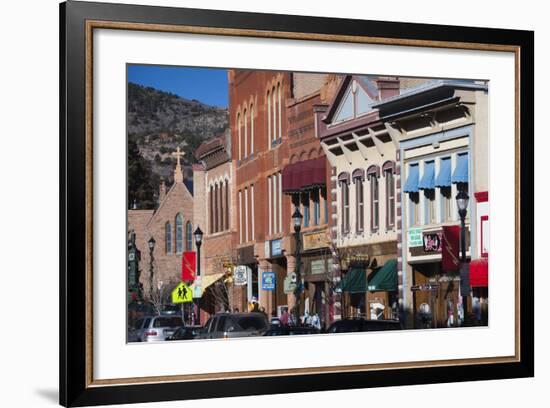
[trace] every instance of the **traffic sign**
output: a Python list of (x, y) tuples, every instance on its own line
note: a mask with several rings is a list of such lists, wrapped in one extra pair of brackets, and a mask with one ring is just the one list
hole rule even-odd
[(193, 301), (193, 294), (191, 290), (185, 283), (181, 282), (181, 283), (177, 285), (175, 289), (172, 292), (172, 302), (173, 304), (182, 303), (188, 303)]

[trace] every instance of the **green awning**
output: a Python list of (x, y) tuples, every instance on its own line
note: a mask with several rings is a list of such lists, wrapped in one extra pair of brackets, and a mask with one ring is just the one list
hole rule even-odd
[(367, 293), (367, 286), (366, 271), (364, 268), (352, 267), (348, 271), (342, 278), (340, 287), (343, 292), (354, 293)]
[(397, 259), (392, 259), (388, 261), (380, 268), (369, 275), (368, 284), (368, 291), (397, 291)]

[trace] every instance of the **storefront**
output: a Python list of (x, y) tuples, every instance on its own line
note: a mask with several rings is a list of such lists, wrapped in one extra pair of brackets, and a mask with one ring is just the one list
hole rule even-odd
[[(248, 310), (248, 304), (254, 299), (259, 299), (259, 286), (258, 263), (254, 255), (254, 245), (238, 248), (238, 265), (236, 266), (246, 271), (246, 279), (243, 278), (241, 282), (238, 286), (240, 291), (240, 296), (234, 298), (233, 310), (245, 311)], [(244, 284), (243, 281), (247, 281)]]
[(284, 308), (288, 307), (288, 300), (284, 288), (284, 281), (287, 275), (287, 260), (283, 250), (283, 239), (277, 239), (265, 242), (265, 251), (267, 264), (271, 265), (265, 270), (260, 271), (262, 275), (261, 282), (261, 290), (269, 292), (268, 296), (269, 311), (267, 308), (265, 311), (268, 316), (280, 316)]
[(343, 274), (341, 284), (338, 288), (343, 294), (343, 318), (350, 318), (360, 317), (370, 320), (398, 319), (398, 295), (397, 260), (394, 253), (368, 257), (364, 259), (351, 259), (347, 264), (347, 268)]
[[(463, 299), (460, 287), (461, 281), (459, 266), (459, 244), (460, 230), (458, 226), (446, 226), (433, 229), (410, 228), (408, 232), (409, 267), (412, 271), (412, 284), (410, 289), (412, 293), (413, 306), (414, 327), (421, 328), (457, 327), (463, 324)], [(470, 246), (470, 239), (469, 228), (466, 228), (466, 248)]]

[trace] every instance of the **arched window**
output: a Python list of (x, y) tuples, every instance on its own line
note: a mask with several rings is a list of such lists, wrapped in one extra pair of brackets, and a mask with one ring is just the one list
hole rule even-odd
[(165, 227), (165, 253), (171, 253), (172, 251), (172, 233), (171, 224), (170, 222), (166, 222)]
[(364, 182), (365, 178), (363, 169), (355, 169), (352, 174), (353, 181), (355, 185), (355, 190), (356, 196), (355, 201), (356, 223), (356, 232), (361, 234), (364, 230), (364, 213), (365, 209), (364, 194)]
[(338, 182), (340, 186), (341, 194), (340, 206), (341, 220), (341, 233), (345, 235), (349, 233), (350, 229), (350, 211), (349, 204), (350, 206), (349, 188), (350, 176), (348, 172), (343, 172), (338, 175)]
[(267, 110), (268, 134), (268, 149), (271, 149), (271, 142), (272, 138), (271, 133), (271, 95), (269, 90), (268, 89), (267, 96)]
[(240, 161), (242, 158), (242, 150), (241, 129), (241, 117), (239, 112), (237, 115), (237, 126), (238, 140), (238, 144), (239, 153), (238, 155)]
[(387, 161), (383, 166), (383, 174), (385, 178), (385, 190), (386, 212), (386, 229), (389, 230), (393, 228), (395, 224), (395, 182), (394, 178), (395, 168), (395, 162), (391, 161)]
[(278, 120), (279, 118), (278, 125), (278, 129), (279, 133), (278, 134), (278, 138), (281, 139), (282, 137), (282, 123), (281, 104), (281, 89), (280, 84), (277, 84), (278, 104)]
[(245, 109), (243, 114), (244, 118), (244, 144), (243, 142), (244, 147), (244, 151), (243, 158), (245, 158), (246, 159), (248, 155), (248, 123), (247, 110)]
[(229, 188), (228, 181), (226, 178), (225, 183), (225, 208), (224, 206), (225, 212), (225, 228), (223, 229), (228, 230), (229, 228)]
[(193, 245), (193, 236), (192, 225), (190, 221), (189, 220), (186, 224), (186, 251), (192, 251)]
[(250, 110), (250, 154), (253, 155), (254, 153), (254, 107), (255, 106), (251, 105)]
[(180, 255), (183, 251), (183, 219), (182, 215), (178, 213), (176, 216), (176, 253)]
[(273, 116), (273, 133), (272, 137), (273, 141), (277, 140), (277, 108), (276, 89), (274, 86), (272, 89), (272, 96)]

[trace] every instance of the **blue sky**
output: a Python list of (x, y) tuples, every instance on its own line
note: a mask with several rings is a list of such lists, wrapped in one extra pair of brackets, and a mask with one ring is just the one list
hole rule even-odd
[(195, 99), (207, 104), (220, 107), (228, 107), (228, 90), (227, 69), (185, 67), (150, 65), (128, 65), (128, 81), (145, 86), (149, 86), (163, 91), (170, 92), (182, 97), (189, 99)]

